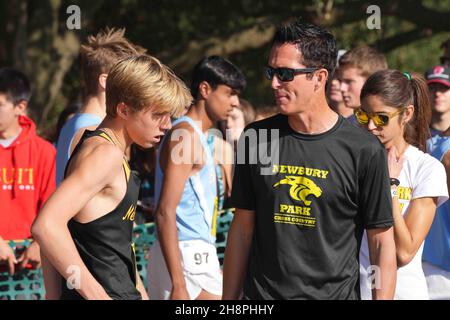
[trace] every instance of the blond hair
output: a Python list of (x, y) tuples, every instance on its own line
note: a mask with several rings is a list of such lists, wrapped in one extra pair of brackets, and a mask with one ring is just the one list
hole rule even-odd
[(83, 76), (85, 93), (86, 96), (95, 95), (98, 89), (98, 79), (101, 74), (108, 74), (111, 68), (120, 60), (132, 56), (142, 55), (146, 53), (146, 49), (132, 43), (124, 37), (125, 31), (124, 27), (123, 29), (108, 28), (102, 30), (95, 35), (88, 36), (87, 43), (82, 45), (80, 51), (81, 72)]
[(340, 58), (339, 63), (339, 69), (346, 67), (352, 67), (356, 68), (360, 70), (363, 77), (367, 78), (377, 71), (387, 69), (388, 65), (385, 56), (374, 49), (366, 46), (354, 48), (348, 51)]
[(111, 70), (107, 78), (106, 87), (106, 111), (108, 116), (115, 117), (118, 103), (124, 103), (136, 112), (150, 108), (155, 113), (168, 113), (173, 116), (178, 117), (184, 112), (185, 108), (191, 104), (193, 99), (188, 89), (182, 80), (175, 75), (173, 71), (163, 64), (157, 59), (148, 55), (143, 55), (124, 59), (118, 62)]

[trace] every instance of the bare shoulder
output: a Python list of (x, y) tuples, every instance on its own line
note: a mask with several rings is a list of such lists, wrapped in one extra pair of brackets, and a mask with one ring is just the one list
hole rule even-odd
[(190, 170), (195, 162), (196, 157), (201, 156), (201, 149), (199, 153), (197, 149), (201, 145), (199, 136), (195, 132), (194, 128), (187, 123), (182, 122), (173, 127), (167, 134), (167, 136), (164, 140), (163, 144), (160, 146), (161, 150), (160, 164), (163, 171), (166, 171), (167, 166), (173, 166), (181, 168), (184, 170)]
[(192, 139), (195, 135), (195, 131), (193, 127), (188, 123), (186, 122), (182, 122), (173, 127), (168, 133), (168, 138), (173, 138), (177, 140), (177, 138), (182, 137), (184, 138), (185, 135), (189, 135)]
[(76, 170), (78, 171), (89, 172), (90, 175), (104, 178), (109, 175), (115, 175), (118, 170), (122, 170), (123, 154), (120, 149), (102, 138), (98, 137), (92, 137), (84, 142), (79, 151), (75, 156), (69, 167), (69, 174)]
[(72, 141), (70, 147), (70, 153), (72, 153), (76, 146), (79, 142), (81, 139), (83, 135), (86, 130), (95, 130), (97, 127), (97, 125), (92, 125), (94, 126), (88, 126), (80, 128), (75, 134), (72, 139)]
[(189, 144), (189, 146), (195, 145), (194, 143), (199, 141), (199, 138), (192, 126), (185, 122), (182, 122), (173, 127), (168, 133), (163, 146), (161, 147), (164, 149), (171, 149), (178, 145), (183, 144)]

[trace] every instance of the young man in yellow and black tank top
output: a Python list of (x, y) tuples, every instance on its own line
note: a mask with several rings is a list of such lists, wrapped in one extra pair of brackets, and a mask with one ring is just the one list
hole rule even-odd
[[(48, 299), (149, 299), (137, 273), (132, 245), (132, 230), (139, 186), (139, 181), (130, 171), (125, 158), (125, 151), (133, 142), (146, 149), (155, 145), (170, 126), (170, 116), (179, 115), (190, 102), (191, 97), (184, 83), (169, 69), (151, 56), (139, 56), (119, 61), (108, 74), (106, 95), (107, 115), (96, 131), (87, 131), (74, 151), (66, 169), (65, 179), (44, 206), (32, 228), (32, 234), (41, 246), (43, 257), (44, 279)], [(61, 276), (68, 280), (61, 283)]]

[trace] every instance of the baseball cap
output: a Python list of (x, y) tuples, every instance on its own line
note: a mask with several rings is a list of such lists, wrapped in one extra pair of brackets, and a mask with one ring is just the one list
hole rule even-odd
[(450, 87), (450, 67), (440, 65), (433, 67), (426, 71), (425, 76), (426, 79), (428, 84), (435, 83), (439, 83), (444, 85)]

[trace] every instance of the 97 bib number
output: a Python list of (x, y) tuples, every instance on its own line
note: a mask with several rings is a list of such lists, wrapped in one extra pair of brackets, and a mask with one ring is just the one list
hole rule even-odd
[(191, 243), (190, 241), (188, 245), (181, 246), (182, 261), (184, 266), (184, 269), (189, 272), (194, 274), (203, 273), (213, 270), (216, 268), (220, 268), (218, 260), (215, 246), (209, 244), (204, 242), (199, 242)]

